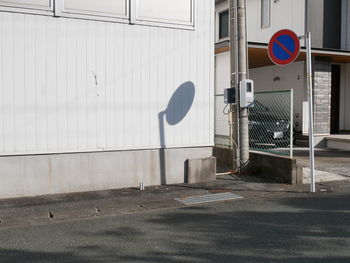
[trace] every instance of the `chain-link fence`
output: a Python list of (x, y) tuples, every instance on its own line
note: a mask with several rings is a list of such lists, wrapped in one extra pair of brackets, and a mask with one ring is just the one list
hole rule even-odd
[[(249, 109), (249, 133), (250, 149), (258, 151), (268, 152), (280, 155), (291, 156), (292, 158), (293, 152), (293, 90), (289, 90), (285, 91), (281, 91), (261, 92), (255, 93), (255, 100), (254, 107)], [(235, 127), (230, 126), (228, 120), (229, 118), (227, 114), (230, 110), (226, 106), (223, 95), (216, 95), (215, 100), (216, 104), (215, 123), (215, 142), (216, 146), (227, 147), (232, 147), (232, 140), (230, 140), (230, 129)]]

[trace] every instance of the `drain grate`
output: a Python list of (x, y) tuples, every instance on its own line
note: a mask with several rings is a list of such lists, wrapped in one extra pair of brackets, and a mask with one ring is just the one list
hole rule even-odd
[(182, 203), (186, 205), (192, 205), (206, 203), (221, 201), (224, 201), (238, 199), (244, 198), (240, 196), (232, 193), (230, 192), (226, 192), (224, 193), (210, 194), (197, 196), (182, 198), (175, 198), (175, 200)]

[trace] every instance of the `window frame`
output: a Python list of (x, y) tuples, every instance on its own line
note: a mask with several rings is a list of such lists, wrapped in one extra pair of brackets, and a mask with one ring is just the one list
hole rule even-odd
[(48, 0), (49, 4), (47, 7), (45, 6), (36, 5), (32, 4), (10, 3), (6, 3), (0, 2), (0, 11), (14, 12), (19, 13), (39, 14), (42, 15), (48, 15), (52, 16), (54, 13), (54, 7), (55, 3), (54, 0)]
[(195, 10), (196, 6), (195, 0), (188, 0), (191, 1), (191, 21), (189, 22), (173, 21), (164, 19), (150, 18), (143, 18), (139, 16), (138, 9), (138, 1), (140, 0), (132, 0), (130, 1), (135, 3), (130, 5), (134, 6), (134, 8), (131, 7), (131, 12), (134, 12), (134, 21), (130, 21), (133, 23), (131, 24), (146, 25), (160, 27), (172, 28), (181, 29), (185, 29), (194, 30), (195, 26)]
[(130, 0), (124, 0), (126, 5), (126, 14), (121, 16), (113, 15), (109, 14), (109, 13), (89, 11), (79, 10), (68, 10), (70, 9), (65, 10), (64, 4), (64, 0), (55, 0), (55, 16), (60, 17), (73, 18), (87, 20), (103, 21), (110, 22), (129, 23), (130, 19)]
[[(263, 29), (270, 28), (271, 26), (271, 9), (272, 3), (271, 5), (271, 0), (262, 0), (260, 1), (261, 5), (261, 10), (260, 14), (261, 16), (260, 23), (261, 29)], [(268, 23), (266, 24), (264, 24), (263, 18), (264, 14), (263, 3), (264, 1), (268, 1)]]
[[(217, 42), (220, 42), (225, 41), (230, 39), (230, 14), (229, 9), (224, 9), (218, 12), (217, 13)], [(226, 12), (227, 12), (228, 12), (228, 33), (227, 37), (221, 38), (220, 37), (220, 25), (221, 27), (220, 19), (220, 15)]]
[(139, 0), (124, 0), (126, 5), (126, 11), (125, 15), (119, 15), (95, 11), (73, 10), (65, 9), (64, 4), (64, 0), (48, 0), (49, 4), (48, 8), (44, 6), (43, 7), (29, 4), (4, 3), (0, 3), (0, 11), (19, 13), (33, 14), (75, 19), (99, 21), (112, 22), (134, 25), (141, 25), (176, 29), (195, 30), (196, 0), (189, 0), (191, 3), (191, 22), (184, 22), (168, 19), (146, 18), (139, 17), (137, 5)]

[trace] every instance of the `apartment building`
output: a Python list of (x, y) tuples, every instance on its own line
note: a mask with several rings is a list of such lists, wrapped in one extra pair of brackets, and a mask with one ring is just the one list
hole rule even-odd
[[(256, 91), (268, 91), (290, 89), (294, 89), (294, 121), (297, 134), (307, 134), (307, 95), (306, 80), (305, 47), (301, 40), (302, 50), (296, 62), (284, 67), (272, 65), (267, 53), (267, 44), (272, 35), (280, 29), (292, 29), (299, 37), (309, 30), (312, 35), (314, 83), (314, 112), (316, 141), (321, 143), (326, 135), (350, 132), (350, 109), (346, 101), (350, 100), (349, 67), (350, 58), (349, 47), (350, 25), (348, 21), (349, 13), (349, 0), (247, 0), (247, 22), (250, 76), (255, 82)], [(225, 88), (230, 86), (230, 75), (228, 15), (228, 1), (216, 0), (216, 23), (215, 72), (216, 76), (215, 85), (215, 94), (221, 94)]]
[(185, 163), (187, 159), (201, 159), (211, 156), (214, 142), (213, 130), (214, 114), (214, 21), (215, 5), (214, 0), (113, 0), (7, 0), (0, 3), (0, 198), (5, 198), (109, 189), (127, 187), (137, 187), (141, 181), (146, 185), (184, 183)]

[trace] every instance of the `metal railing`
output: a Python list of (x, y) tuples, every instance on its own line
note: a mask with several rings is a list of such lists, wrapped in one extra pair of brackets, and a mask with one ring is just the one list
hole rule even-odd
[[(249, 142), (251, 150), (273, 153), (274, 154), (293, 157), (294, 124), (293, 123), (293, 90), (286, 90), (284, 91), (279, 91), (261, 92), (255, 93), (255, 100), (254, 107), (249, 109)], [(222, 147), (232, 147), (232, 140), (230, 140), (230, 130), (231, 128), (228, 121), (229, 118), (224, 109), (226, 105), (224, 102), (224, 98), (221, 94), (215, 96), (215, 145)]]

